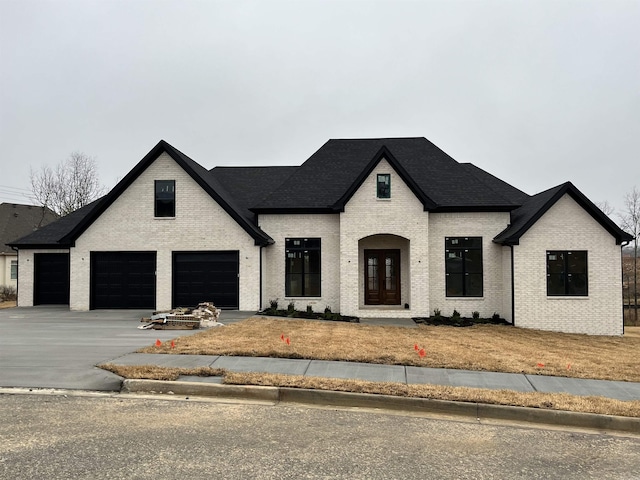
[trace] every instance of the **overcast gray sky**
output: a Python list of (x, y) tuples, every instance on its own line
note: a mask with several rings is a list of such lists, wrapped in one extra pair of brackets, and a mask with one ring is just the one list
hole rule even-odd
[(330, 138), (425, 136), (459, 162), (471, 162), (532, 195), (569, 179), (594, 202), (606, 201), (621, 209), (623, 193), (640, 184), (640, 1), (544, 1), (335, 1), (55, 0), (0, 0), (0, 201), (28, 202), (21, 194), (29, 190), (29, 168), (56, 164), (77, 149), (97, 158), (102, 183), (111, 188), (162, 138), (207, 168), (222, 165), (299, 165)]

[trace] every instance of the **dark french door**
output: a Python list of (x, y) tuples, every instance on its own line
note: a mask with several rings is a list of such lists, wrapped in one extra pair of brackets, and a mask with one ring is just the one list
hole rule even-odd
[(365, 250), (365, 304), (370, 305), (399, 305), (401, 302), (400, 279), (400, 250)]

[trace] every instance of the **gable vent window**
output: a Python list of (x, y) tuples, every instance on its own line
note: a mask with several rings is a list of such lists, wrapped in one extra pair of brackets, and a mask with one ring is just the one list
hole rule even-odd
[(547, 296), (588, 296), (587, 258), (587, 251), (546, 251), (547, 263)]
[(390, 174), (377, 174), (377, 199), (390, 199), (391, 195), (390, 186)]
[(446, 297), (481, 297), (483, 294), (483, 271), (482, 248), (482, 237), (446, 237), (445, 242)]
[(175, 180), (155, 180), (155, 217), (175, 217)]

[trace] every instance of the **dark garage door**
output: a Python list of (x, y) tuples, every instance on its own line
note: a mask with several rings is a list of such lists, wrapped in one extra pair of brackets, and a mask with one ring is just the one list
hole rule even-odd
[(155, 309), (156, 301), (156, 252), (91, 252), (91, 309)]
[(39, 253), (34, 255), (34, 305), (56, 304), (69, 305), (69, 254), (63, 253)]
[(218, 251), (216, 252), (175, 252), (173, 259), (173, 307), (183, 306), (188, 307), (196, 306), (198, 303), (207, 301), (212, 302), (219, 308), (232, 309), (238, 309), (239, 305), (239, 255), (238, 251)]

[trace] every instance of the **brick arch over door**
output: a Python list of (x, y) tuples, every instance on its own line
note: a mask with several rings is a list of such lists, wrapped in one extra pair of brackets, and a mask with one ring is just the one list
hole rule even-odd
[(379, 305), (400, 306), (410, 302), (410, 267), (409, 263), (410, 241), (402, 236), (388, 234), (378, 234), (361, 238), (358, 243), (359, 255), (359, 302), (361, 306)]

